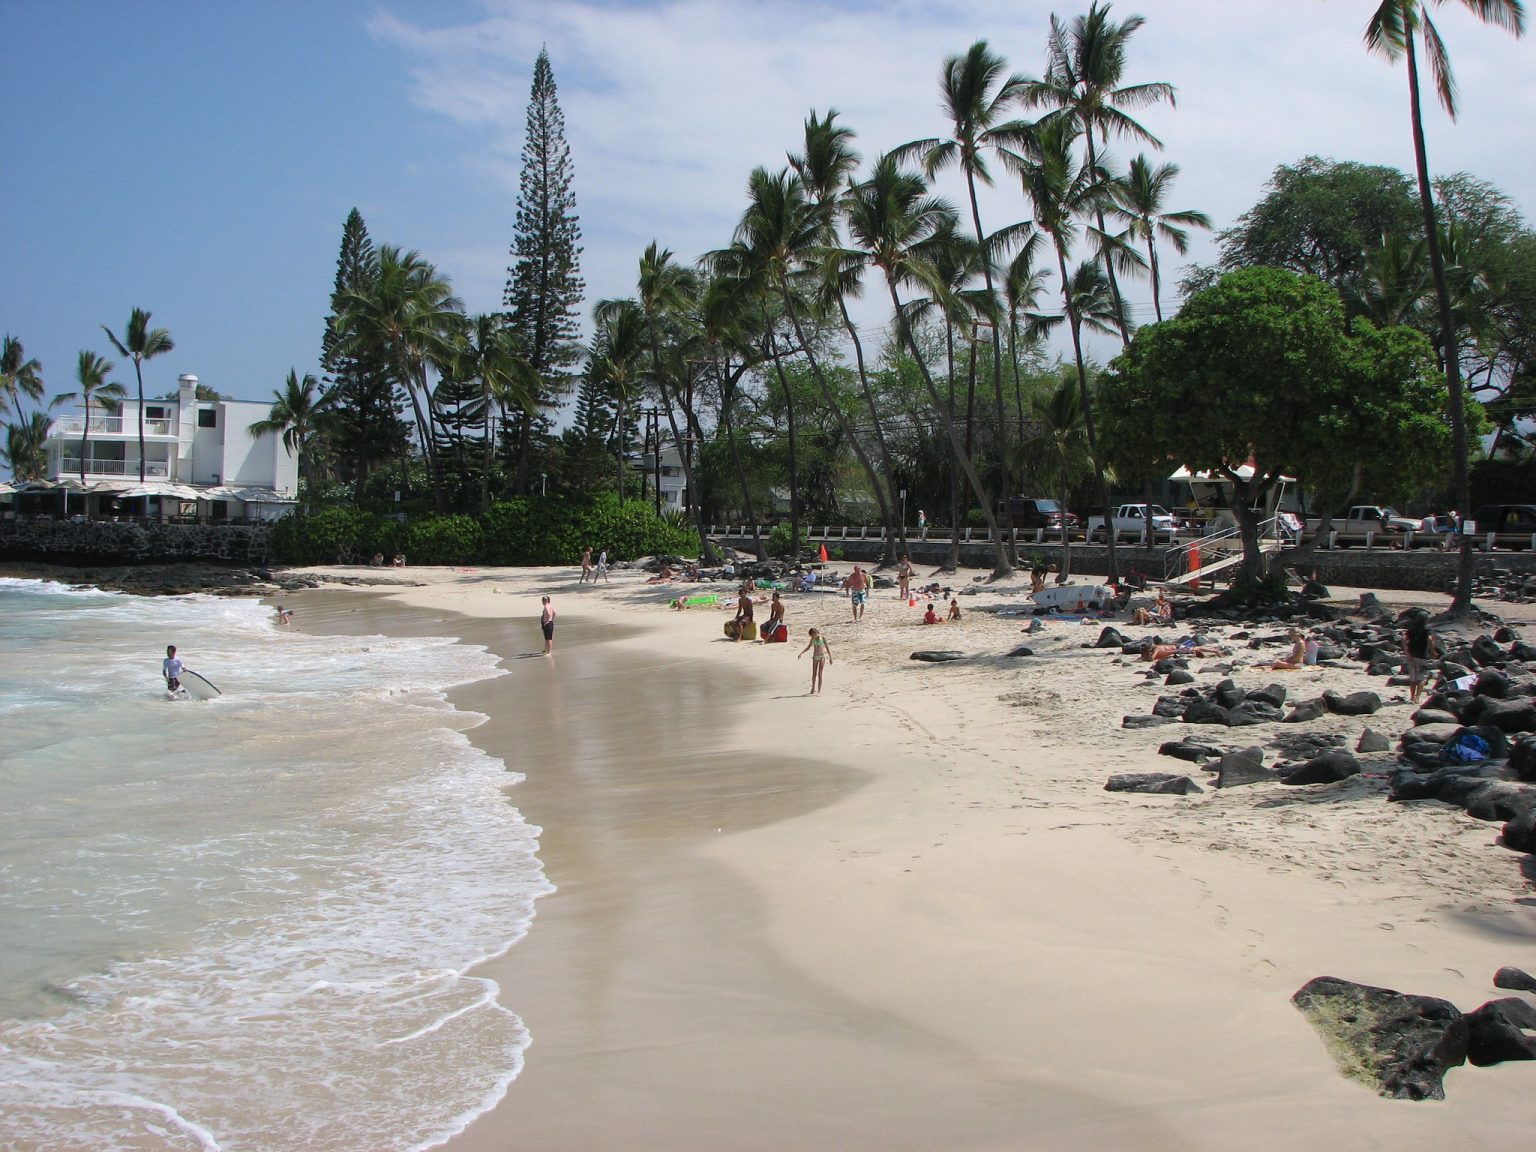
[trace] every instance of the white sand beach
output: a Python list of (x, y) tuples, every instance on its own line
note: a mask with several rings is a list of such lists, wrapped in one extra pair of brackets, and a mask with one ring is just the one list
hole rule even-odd
[[(1105, 793), (1106, 778), (1122, 771), (1204, 771), (1155, 751), (1186, 731), (1232, 748), (1267, 742), (1282, 728), (1121, 730), (1121, 716), (1147, 713), (1164, 687), (1130, 656), (1089, 647), (1100, 629), (1056, 621), (1026, 637), (1026, 619), (981, 610), (1026, 603), (1027, 583), (986, 586), (969, 573), (936, 578), (961, 591), (962, 622), (921, 627), (921, 610), (880, 591), (857, 626), (842, 595), (789, 595), (787, 645), (726, 642), (719, 608), (667, 609), (683, 585), (646, 586), (642, 572), (617, 570), (610, 584), (578, 586), (576, 570), (313, 569), (314, 574), (399, 583), (284, 594), (297, 628), (458, 635), (500, 654), (513, 675), (456, 689), (454, 702), (491, 717), (470, 738), (528, 777), (509, 792), (527, 819), (543, 828), (540, 855), (557, 892), (541, 901), (530, 935), (487, 967), (533, 1033), (524, 1071), (500, 1103), (449, 1144), (457, 1150), (731, 1150), (1477, 1148), (1525, 1146), (1536, 1127), (1536, 1068), (1518, 1063), (1450, 1071), (1443, 1103), (1391, 1102), (1342, 1077), (1290, 995), (1321, 974), (1449, 999), (1465, 1012), (1501, 995), (1491, 977), (1504, 964), (1536, 970), (1536, 896), (1522, 856), (1495, 845), (1499, 829), (1437, 802), (1387, 803), (1388, 753), (1347, 782), (1296, 789), (1269, 783), (1180, 797)], [(1360, 664), (1277, 673), (1239, 640), (1231, 658), (1192, 661), (1192, 670), (1230, 661), (1239, 686), (1285, 683), (1293, 699), (1372, 687), (1389, 703), (1373, 717), (1326, 716), (1305, 730), (1397, 734), (1410, 725), (1405, 692), (1366, 678)], [(809, 697), (810, 658), (797, 659), (811, 624), (825, 629), (834, 657), (822, 696)], [(553, 658), (539, 657), (538, 597), (549, 594), (559, 613)], [(944, 648), (978, 657), (946, 665), (912, 662), (911, 651)], [(1444, 597), (1381, 593), (1388, 606)], [(1021, 642), (1036, 655), (1005, 658)]]

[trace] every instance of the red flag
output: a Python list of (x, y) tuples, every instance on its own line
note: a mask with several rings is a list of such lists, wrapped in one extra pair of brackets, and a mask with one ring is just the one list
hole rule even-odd
[(824, 543), (820, 547), (819, 554), (820, 562), (825, 563), (829, 561), (828, 553)]

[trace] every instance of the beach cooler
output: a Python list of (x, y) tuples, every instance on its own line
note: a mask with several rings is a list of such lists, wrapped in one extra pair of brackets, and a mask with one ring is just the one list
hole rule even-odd
[[(741, 634), (739, 639), (751, 641), (757, 638), (757, 626), (754, 620), (743, 623), (740, 627)], [(724, 634), (729, 639), (734, 640), (738, 639), (738, 626), (735, 620), (724, 621)]]
[(771, 632), (764, 630), (761, 636), (763, 643), (767, 644), (787, 642), (788, 636), (788, 627), (781, 625)]

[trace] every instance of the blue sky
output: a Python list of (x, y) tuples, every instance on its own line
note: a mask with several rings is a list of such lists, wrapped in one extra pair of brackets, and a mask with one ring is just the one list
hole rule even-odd
[[(150, 364), (147, 388), (163, 393), (183, 371), (238, 399), (267, 400), (291, 368), (314, 372), (344, 216), (357, 205), (375, 241), (417, 249), (447, 274), (472, 312), (499, 308), (512, 231), (522, 130), (534, 56), (548, 45), (573, 152), (590, 300), (628, 293), (640, 250), (654, 238), (686, 260), (728, 242), (752, 165), (780, 166), (808, 110), (836, 107), (867, 155), (942, 130), (935, 85), (942, 58), (986, 37), (1016, 71), (1039, 72), (1052, 4), (1015, 0), (831, 3), (743, 0), (624, 3), (587, 0), (436, 0), (432, 3), (290, 0), (214, 3), (183, 0), (0, 0), (0, 133), (5, 161), (0, 187), (0, 326), (42, 362), (49, 394), (70, 389), (77, 351), (111, 352), (100, 325), (121, 331), (134, 305), (171, 330), (177, 349)], [(1274, 166), (1311, 154), (1411, 167), (1403, 72), (1365, 54), (1359, 36), (1374, 0), (1122, 0), (1114, 14), (1147, 17), (1131, 46), (1130, 80), (1167, 80), (1179, 88), (1179, 106), (1143, 114), (1182, 170), (1175, 206), (1204, 209), (1223, 227), (1258, 198)], [(1438, 14), (1463, 90), (1460, 122), (1429, 113), (1431, 162), (1436, 171), (1470, 170), (1511, 192), (1529, 221), (1536, 210), (1536, 34), (1519, 41), (1478, 25), (1453, 5)], [(984, 222), (995, 227), (1024, 214), (1017, 197), (1000, 188), (983, 203)], [(1066, 18), (1087, 9), (1084, 1), (1053, 6)], [(1151, 319), (1144, 291), (1137, 318)]]

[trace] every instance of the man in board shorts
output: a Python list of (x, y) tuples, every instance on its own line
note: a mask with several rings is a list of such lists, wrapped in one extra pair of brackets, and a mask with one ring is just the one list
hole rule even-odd
[(850, 575), (844, 582), (844, 586), (850, 593), (852, 616), (853, 622), (858, 623), (862, 618), (867, 601), (870, 584), (869, 578), (859, 566), (855, 564)]

